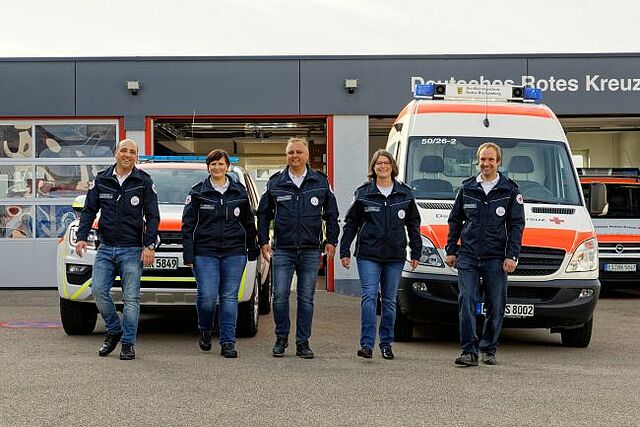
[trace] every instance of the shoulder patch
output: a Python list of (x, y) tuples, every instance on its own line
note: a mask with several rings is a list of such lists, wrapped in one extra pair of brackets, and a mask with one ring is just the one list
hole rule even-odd
[(95, 180), (93, 180), (88, 183), (88, 189), (90, 190), (94, 188), (95, 186)]
[(187, 196), (185, 200), (185, 205), (187, 205), (191, 203), (191, 196), (190, 194), (188, 195)]
[(522, 205), (524, 204), (524, 202), (522, 194), (517, 194), (516, 198), (516, 202)]

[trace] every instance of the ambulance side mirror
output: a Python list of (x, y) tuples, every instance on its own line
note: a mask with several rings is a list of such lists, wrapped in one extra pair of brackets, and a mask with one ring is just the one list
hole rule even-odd
[(80, 212), (83, 210), (85, 204), (86, 196), (87, 195), (82, 195), (75, 197), (75, 198), (72, 204), (73, 211)]
[(606, 185), (602, 183), (595, 182), (590, 184), (589, 212), (593, 216), (598, 216), (605, 215), (608, 210), (607, 195)]

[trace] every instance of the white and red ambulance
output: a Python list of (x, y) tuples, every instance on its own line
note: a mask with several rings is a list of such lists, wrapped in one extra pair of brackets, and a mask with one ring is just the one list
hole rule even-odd
[[(593, 326), (593, 316), (600, 290), (598, 275), (598, 244), (589, 213), (600, 214), (606, 206), (606, 190), (602, 184), (592, 184), (590, 206), (586, 206), (565, 134), (556, 116), (547, 106), (540, 104), (540, 90), (515, 86), (468, 85), (429, 82), (415, 87), (415, 98), (399, 114), (389, 134), (387, 148), (398, 161), (400, 179), (412, 187), (420, 210), (423, 247), (419, 267), (413, 272), (407, 262), (399, 288), (395, 339), (412, 339), (414, 323), (456, 323), (458, 318), (457, 302), (458, 298), (457, 271), (444, 263), (448, 229), (447, 220), (459, 187), (464, 179), (477, 173), (476, 148), (484, 142), (493, 142), (502, 147), (502, 162), (499, 171), (517, 182), (525, 201), (526, 224), (518, 266), (509, 279), (504, 327), (546, 328), (561, 334), (562, 344), (582, 348), (589, 345)], [(478, 301), (477, 315), (482, 317), (482, 301)]]

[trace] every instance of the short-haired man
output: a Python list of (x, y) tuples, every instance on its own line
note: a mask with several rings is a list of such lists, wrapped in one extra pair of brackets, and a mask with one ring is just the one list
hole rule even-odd
[[(258, 224), (258, 240), (263, 256), (267, 259), (272, 258), (273, 306), (276, 341), (272, 352), (274, 357), (283, 357), (288, 343), (288, 336), (290, 331), (289, 300), (292, 277), (295, 270), (297, 278), (296, 356), (309, 359), (315, 356), (309, 345), (313, 312), (313, 302), (322, 247), (330, 260), (334, 256), (339, 234), (337, 202), (328, 182), (327, 176), (307, 166), (309, 152), (306, 140), (302, 138), (290, 138), (286, 147), (287, 168), (271, 176), (261, 198), (257, 212)], [(274, 220), (273, 251), (269, 239), (269, 226)], [(326, 227), (326, 238), (323, 242), (323, 220)]]
[[(507, 274), (513, 272), (517, 266), (525, 220), (523, 199), (515, 182), (496, 171), (502, 159), (500, 147), (494, 143), (488, 142), (481, 145), (476, 152), (480, 174), (463, 181), (448, 220), (449, 227), (446, 262), (450, 267), (457, 267), (459, 294), (458, 302), (460, 337), (462, 353), (455, 361), (456, 366), (478, 366), (478, 352), (482, 352), (482, 363), (489, 365), (496, 365), (496, 352), (506, 304), (507, 288)], [(480, 300), (479, 284), (481, 277), (485, 286), (484, 301), (486, 315), (481, 341), (476, 334), (476, 305)]]
[[(98, 227), (100, 242), (93, 267), (92, 280), (92, 292), (99, 311), (105, 323), (107, 333), (103, 344), (98, 351), (99, 356), (105, 357), (112, 352), (121, 340), (122, 344), (120, 360), (131, 360), (135, 358), (134, 346), (136, 338), (139, 313), (139, 298), (140, 280), (143, 265), (153, 264), (158, 226), (160, 218), (156, 193), (151, 177), (145, 172), (135, 167), (138, 151), (135, 141), (126, 138), (117, 144), (115, 152), (115, 164), (98, 173), (87, 194), (85, 205), (80, 217), (80, 223), (77, 233), (76, 253), (81, 257), (86, 252), (88, 235), (96, 215), (100, 212)], [(110, 291), (117, 274), (120, 275), (124, 305), (122, 324), (118, 317)]]

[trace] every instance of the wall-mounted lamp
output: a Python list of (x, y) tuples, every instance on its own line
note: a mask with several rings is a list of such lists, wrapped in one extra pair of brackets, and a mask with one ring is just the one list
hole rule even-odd
[(356, 90), (358, 87), (358, 79), (345, 79), (344, 82), (344, 87), (347, 91), (349, 94), (353, 94)]
[(127, 88), (131, 93), (131, 95), (136, 96), (140, 90), (141, 88), (140, 82), (136, 80), (132, 81), (127, 81)]

